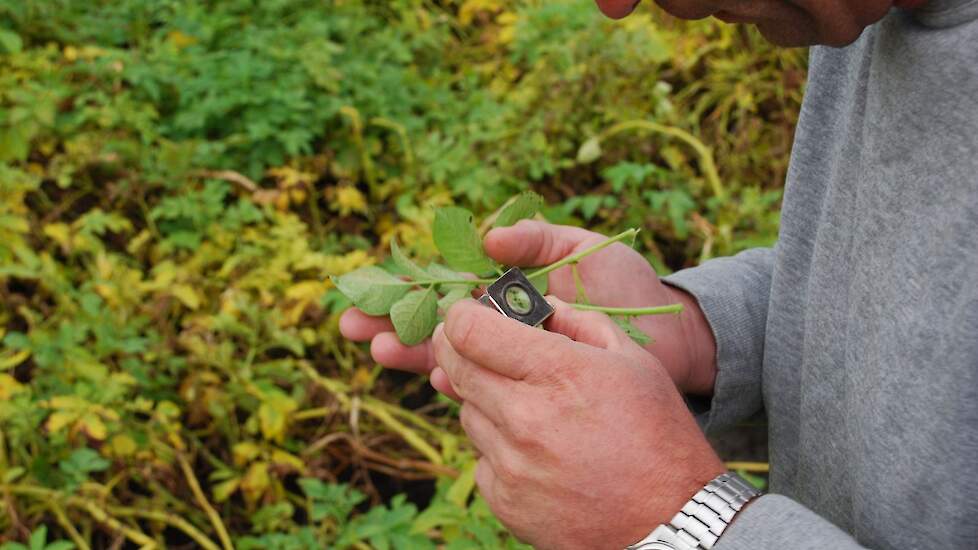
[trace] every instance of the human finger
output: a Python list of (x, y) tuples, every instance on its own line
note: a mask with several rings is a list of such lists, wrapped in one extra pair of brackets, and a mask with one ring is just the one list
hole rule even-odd
[(371, 316), (366, 314), (357, 308), (351, 307), (344, 312), (340, 318), (339, 323), (339, 328), (342, 335), (346, 338), (353, 341), (362, 342), (368, 341), (378, 334), (395, 330), (388, 316)]
[(549, 331), (562, 334), (575, 341), (601, 348), (628, 354), (637, 352), (648, 353), (639, 346), (605, 313), (594, 311), (583, 311), (576, 309), (569, 304), (552, 295), (547, 295), (546, 300), (554, 307), (554, 312), (544, 323), (545, 328)]
[[(447, 313), (443, 332), (456, 353), (475, 364), (512, 380), (524, 380), (531, 371), (541, 369), (546, 365), (562, 359), (561, 350), (574, 343), (565, 336), (531, 327), (502, 315), (472, 300), (464, 300), (456, 303)], [(459, 390), (458, 381), (450, 371), (449, 374)]]
[(507, 419), (504, 405), (512, 395), (514, 381), (498, 374), (458, 354), (446, 337), (443, 324), (438, 324), (432, 338), (432, 344), (437, 365), (446, 374), (458, 396), (465, 402), (471, 401), (498, 424), (505, 423)]
[(482, 496), (491, 507), (496, 501), (496, 493), (497, 477), (487, 456), (483, 456), (478, 459), (474, 477), (477, 485)]
[(508, 442), (499, 427), (471, 401), (467, 401), (462, 404), (459, 415), (460, 423), (470, 440), (482, 455), (488, 457), (492, 464), (499, 464), (503, 453), (509, 452), (510, 447)]
[(373, 359), (378, 363), (388, 368), (413, 372), (420, 374), (428, 374), (436, 365), (430, 339), (414, 346), (408, 346), (402, 343), (395, 332), (382, 332), (373, 338), (370, 349)]
[(430, 374), (430, 382), (433, 388), (456, 402), (461, 402), (462, 400), (458, 393), (452, 385), (447, 373), (442, 369), (438, 367), (435, 367)]
[(582, 243), (598, 242), (604, 239), (602, 235), (577, 227), (558, 225), (532, 220), (522, 220), (513, 226), (491, 229), (484, 238), (484, 247), (489, 256), (502, 264), (514, 266), (539, 266), (553, 263), (571, 254)]

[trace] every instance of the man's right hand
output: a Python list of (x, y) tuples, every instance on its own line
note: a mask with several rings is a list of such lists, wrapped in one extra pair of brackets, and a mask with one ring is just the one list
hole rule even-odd
[[(681, 290), (662, 284), (654, 270), (642, 256), (627, 245), (616, 243), (583, 259), (578, 266), (578, 271), (590, 303), (610, 307), (641, 307), (681, 303), (686, 307), (681, 315), (647, 316), (635, 319), (634, 323), (654, 340), (644, 348), (659, 359), (681, 391), (698, 394), (711, 394), (715, 378), (715, 343), (712, 332), (695, 299)], [(484, 246), (489, 256), (503, 265), (527, 267), (548, 265), (606, 239), (603, 235), (579, 228), (525, 220), (511, 227), (493, 229), (485, 237)], [(399, 341), (388, 318), (369, 316), (352, 307), (340, 319), (340, 331), (346, 337), (355, 341), (371, 341), (371, 354), (377, 362), (387, 367), (427, 374), (436, 366), (430, 340), (409, 348)], [(575, 301), (577, 290), (570, 265), (549, 273), (549, 293), (567, 302)]]

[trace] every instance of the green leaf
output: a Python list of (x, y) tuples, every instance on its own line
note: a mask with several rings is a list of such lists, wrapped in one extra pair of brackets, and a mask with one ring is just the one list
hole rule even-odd
[(472, 460), (463, 467), (460, 475), (454, 482), (446, 494), (446, 500), (461, 508), (465, 508), (475, 486), (475, 473), (477, 461)]
[(351, 489), (345, 484), (327, 484), (316, 478), (301, 478), (298, 482), (303, 491), (312, 502), (312, 521), (319, 521), (327, 517), (331, 517), (339, 524), (345, 524), (355, 507), (367, 497), (355, 489)]
[(454, 288), (445, 294), (442, 298), (438, 300), (438, 308), (446, 312), (450, 307), (460, 300), (470, 297), (471, 293), (470, 289), (463, 287), (459, 288)]
[(366, 266), (339, 277), (332, 278), (338, 289), (360, 309), (369, 315), (379, 316), (389, 313), (391, 306), (405, 295), (410, 290), (410, 286), (377, 266)]
[(532, 277), (528, 277), (531, 283), (541, 295), (546, 295), (548, 291), (548, 283), (549, 275), (542, 275), (544, 276)]
[(69, 473), (77, 472), (84, 474), (95, 472), (103, 471), (111, 465), (109, 461), (105, 459), (96, 451), (87, 447), (83, 447), (74, 451), (67, 459), (60, 461), (59, 465), (62, 470)]
[(536, 193), (531, 191), (527, 191), (520, 194), (513, 200), (503, 208), (496, 218), (493, 227), (507, 227), (513, 225), (519, 220), (532, 218), (540, 209), (544, 203), (543, 197)]
[(47, 530), (46, 526), (41, 526), (31, 534), (29, 541), (29, 545), (32, 550), (43, 550), (46, 545), (47, 535)]
[(5, 29), (0, 29), (0, 53), (12, 54), (21, 52), (23, 47), (23, 41), (18, 33)]
[(431, 335), (437, 323), (437, 301), (435, 291), (431, 288), (423, 290), (416, 290), (409, 293), (391, 307), (390, 312), (391, 320), (402, 343), (409, 346), (418, 344)]
[(450, 267), (456, 270), (481, 274), (493, 271), (498, 266), (485, 254), (482, 244), (482, 240), (474, 224), (473, 214), (464, 208), (454, 207), (443, 207), (436, 211), (434, 220), (433, 233), (435, 243), (441, 254)]
[[(466, 278), (464, 275), (437, 263), (432, 263), (427, 266), (427, 271), (430, 275), (430, 277), (439, 280), (463, 280)], [(459, 284), (443, 283), (438, 285), (439, 290), (446, 293), (459, 289), (471, 290), (474, 285), (465, 283)]]
[(586, 164), (591, 163), (599, 159), (603, 153), (600, 140), (599, 138), (593, 137), (584, 142), (578, 150), (577, 161), (582, 164)]
[(396, 239), (392, 238), (390, 244), (392, 257), (396, 265), (405, 271), (408, 275), (414, 279), (424, 280), (430, 278), (429, 274), (412, 260), (406, 256), (397, 243)]
[(652, 338), (632, 323), (630, 318), (626, 317), (613, 317), (613, 319), (618, 326), (624, 330), (627, 335), (640, 345), (644, 346), (652, 342)]

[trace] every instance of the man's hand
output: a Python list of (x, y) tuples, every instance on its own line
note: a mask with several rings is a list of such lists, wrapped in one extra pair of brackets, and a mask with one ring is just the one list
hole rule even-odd
[[(679, 302), (684, 304), (686, 310), (678, 316), (648, 316), (635, 319), (635, 324), (655, 340), (645, 348), (657, 356), (673, 380), (684, 392), (706, 394), (712, 392), (715, 376), (715, 345), (710, 328), (694, 299), (682, 291), (662, 284), (655, 272), (640, 254), (625, 244), (617, 243), (582, 260), (577, 268), (590, 302), (597, 305), (616, 307), (656, 306)], [(511, 227), (494, 229), (487, 234), (484, 245), (488, 254), (501, 264), (524, 267), (547, 265), (604, 240), (604, 235), (578, 228), (524, 220)], [(370, 341), (373, 359), (384, 366), (427, 374), (436, 366), (429, 341), (413, 347), (401, 345), (387, 317), (369, 317), (353, 307), (342, 316), (340, 323), (342, 335), (356, 341)], [(548, 280), (550, 293), (565, 301), (573, 301), (577, 293), (571, 268), (567, 266), (551, 273)], [(438, 375), (431, 380), (439, 389), (448, 390), (443, 380)]]
[(696, 491), (725, 468), (705, 439), (665, 369), (654, 356), (641, 349), (604, 314), (578, 311), (550, 296), (556, 312), (547, 322), (549, 332), (523, 325), (470, 300), (456, 303), (432, 336), (437, 375), (445, 375), (462, 401), (461, 423), (481, 454), (476, 473), (477, 484), (496, 515), (516, 536), (540, 549), (620, 549), (639, 540), (658, 524), (667, 523)]

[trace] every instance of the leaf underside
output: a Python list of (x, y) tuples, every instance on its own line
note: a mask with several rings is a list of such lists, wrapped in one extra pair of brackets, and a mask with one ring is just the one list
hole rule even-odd
[(486, 254), (482, 246), (482, 240), (473, 222), (473, 214), (464, 208), (454, 207), (443, 207), (436, 210), (433, 228), (434, 241), (439, 251), (446, 262), (451, 268), (459, 271), (483, 274), (494, 271), (497, 266)]
[(395, 264), (406, 272), (413, 280), (425, 280), (430, 278), (429, 274), (416, 263), (404, 254), (397, 242), (393, 237), (390, 242), (391, 254)]
[(543, 197), (536, 193), (531, 191), (527, 191), (520, 194), (511, 202), (502, 209), (496, 218), (493, 227), (506, 227), (511, 226), (519, 220), (533, 218), (543, 205), (544, 201)]
[(366, 314), (376, 316), (388, 314), (392, 306), (410, 290), (409, 286), (393, 275), (376, 266), (367, 266), (333, 279), (338, 289), (360, 309)]
[(421, 290), (415, 290), (408, 293), (391, 307), (390, 316), (396, 332), (402, 343), (410, 346), (419, 344), (426, 338), (431, 335), (437, 323), (437, 309), (438, 305), (437, 296), (432, 288)]

